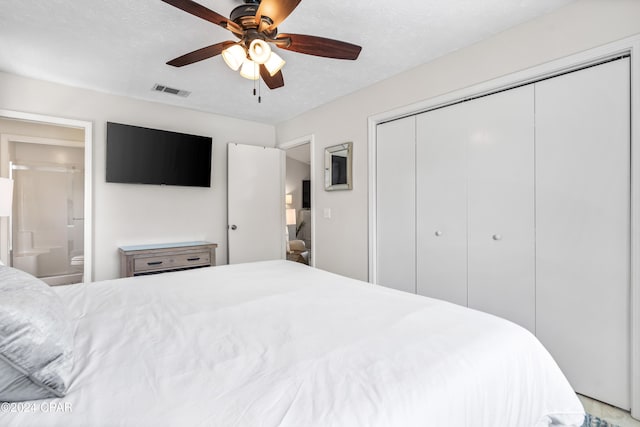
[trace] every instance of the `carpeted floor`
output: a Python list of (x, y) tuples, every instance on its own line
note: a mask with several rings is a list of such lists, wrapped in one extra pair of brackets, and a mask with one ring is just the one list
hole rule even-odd
[(583, 427), (618, 427), (617, 425), (611, 424), (606, 421), (600, 419), (587, 413), (585, 420), (582, 426)]

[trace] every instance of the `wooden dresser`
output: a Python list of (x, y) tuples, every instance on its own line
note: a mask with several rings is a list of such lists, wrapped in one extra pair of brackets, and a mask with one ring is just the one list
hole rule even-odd
[(120, 277), (127, 277), (160, 273), (211, 266), (215, 266), (215, 251), (218, 244), (202, 241), (188, 242), (142, 245), (119, 247), (120, 259)]

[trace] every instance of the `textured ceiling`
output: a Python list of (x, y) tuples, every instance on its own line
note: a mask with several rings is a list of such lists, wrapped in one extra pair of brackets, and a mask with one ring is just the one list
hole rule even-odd
[[(279, 32), (308, 34), (337, 39), (360, 45), (364, 48), (357, 61), (345, 61), (315, 57), (278, 49), (278, 53), (288, 62), (283, 69), (285, 87), (271, 91), (262, 84), (262, 104), (252, 94), (254, 83), (228, 68), (220, 56), (180, 68), (164, 65), (168, 60), (202, 47), (226, 40), (236, 40), (231, 33), (213, 24), (179, 10), (159, 0), (0, 0), (0, 70), (15, 74), (225, 115), (268, 123), (278, 123), (318, 106), (487, 37), (564, 5), (573, 0), (406, 0), (402, 1), (376, 0), (346, 2), (342, 0), (304, 0), (279, 27)], [(242, 0), (200, 0), (201, 4), (225, 16), (235, 7), (242, 4)], [(151, 91), (156, 83), (192, 92), (187, 98)]]

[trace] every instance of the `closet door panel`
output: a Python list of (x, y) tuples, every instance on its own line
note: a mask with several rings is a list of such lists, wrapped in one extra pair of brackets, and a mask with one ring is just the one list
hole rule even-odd
[(415, 293), (415, 140), (415, 116), (377, 125), (376, 218), (377, 249), (376, 254), (377, 284), (409, 292)]
[(467, 102), (421, 114), (417, 117), (416, 151), (417, 211), (416, 217), (417, 244), (417, 294), (445, 300), (467, 306), (467, 167), (466, 148), (468, 133), (465, 123), (469, 120), (469, 106)]
[(518, 323), (531, 331), (535, 329), (535, 304), (534, 181), (534, 128), (533, 87), (530, 85), (470, 101), (468, 152), (468, 296), (469, 307), (488, 312)]
[(629, 331), (630, 143), (629, 59), (623, 59), (572, 73), (536, 84), (536, 125), (537, 307), (537, 336), (552, 354), (576, 391), (623, 408), (629, 408)]

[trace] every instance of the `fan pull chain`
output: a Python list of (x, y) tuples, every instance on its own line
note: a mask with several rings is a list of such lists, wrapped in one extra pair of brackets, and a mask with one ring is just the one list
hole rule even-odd
[(258, 74), (257, 85), (258, 83), (258, 103), (261, 103), (261, 95), (260, 88), (261, 90), (260, 80), (261, 80), (260, 76), (258, 72), (258, 64), (254, 62), (254, 74)]
[[(253, 81), (254, 84), (253, 93), (254, 96), (258, 95), (258, 103), (261, 103), (261, 87), (260, 82), (261, 78), (258, 74), (258, 78)], [(257, 65), (258, 64), (254, 63), (254, 75), (258, 73)], [(256, 86), (257, 84), (257, 88), (256, 90)]]

